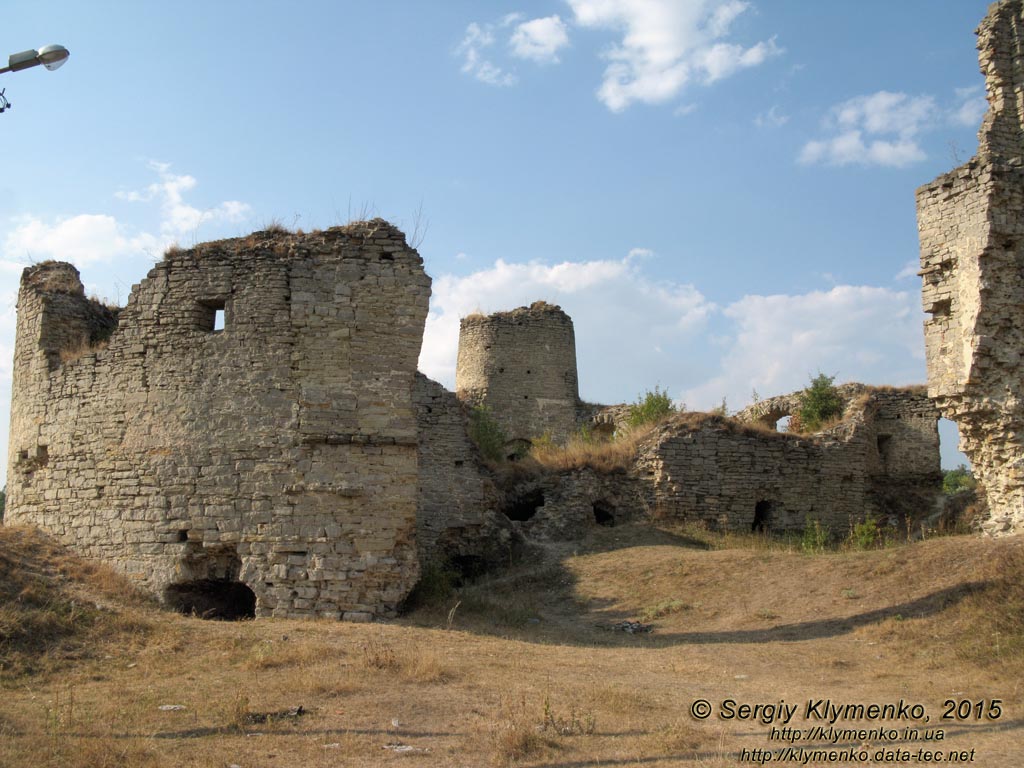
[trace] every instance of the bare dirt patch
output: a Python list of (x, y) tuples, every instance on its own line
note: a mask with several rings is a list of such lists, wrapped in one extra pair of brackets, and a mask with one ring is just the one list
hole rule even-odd
[[(21, 578), (33, 561), (42, 573), (59, 559), (67, 576), (50, 567), (50, 598), (92, 607), (98, 618), (49, 639), (35, 652), (21, 645), (22, 664), (0, 670), (0, 766), (356, 766), (400, 764), (450, 766), (739, 765), (742, 750), (788, 747), (767, 739), (774, 721), (721, 719), (722, 702), (792, 704), (827, 698), (835, 703), (908, 702), (925, 705), (931, 722), (898, 722), (896, 728), (943, 729), (944, 739), (928, 748), (975, 750), (974, 766), (1012, 766), (1022, 762), (1024, 541), (950, 537), (876, 551), (806, 555), (790, 548), (634, 525), (600, 531), (578, 547), (554, 548), (501, 574), (490, 575), (396, 622), (364, 625), (274, 620), (211, 622), (174, 614), (116, 596), (118, 591), (69, 566), (77, 560), (53, 548), (26, 561), (22, 541), (0, 529), (5, 582)], [(940, 721), (945, 699), (1004, 702), (1000, 719)], [(19, 621), (17, 599), (7, 590), (5, 633)], [(702, 722), (689, 713), (695, 700), (707, 699), (714, 714)], [(632, 634), (613, 627), (627, 620), (651, 626), (653, 631)], [(808, 727), (799, 714), (789, 725)]]

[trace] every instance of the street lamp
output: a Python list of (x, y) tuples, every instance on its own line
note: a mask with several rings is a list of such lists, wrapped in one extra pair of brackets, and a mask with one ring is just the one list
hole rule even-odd
[(47, 45), (37, 50), (33, 49), (10, 55), (9, 64), (6, 68), (0, 68), (0, 73), (18, 71), (42, 64), (49, 70), (54, 70), (62, 66), (69, 56), (69, 52), (63, 45)]
[[(40, 65), (49, 70), (55, 70), (62, 66), (70, 55), (68, 50), (62, 45), (51, 44), (42, 47), (38, 50), (33, 49), (10, 55), (8, 66), (0, 69), (0, 74), (7, 72), (14, 72)], [(5, 98), (5, 89), (0, 91), (0, 114), (10, 107), (11, 103)]]

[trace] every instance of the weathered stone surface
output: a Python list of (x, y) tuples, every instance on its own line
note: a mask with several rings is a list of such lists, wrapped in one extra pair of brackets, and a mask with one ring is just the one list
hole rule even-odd
[(539, 300), (530, 306), (486, 316), (473, 314), (461, 320), (456, 376), (456, 392), (460, 399), (473, 405), (485, 405), (501, 425), (510, 440), (531, 440), (546, 434), (556, 441), (563, 441), (577, 431), (579, 401), (573, 320), (557, 306)]
[(417, 373), (414, 390), (414, 400), (417, 412), (419, 463), (419, 485), (417, 515), (417, 541), (422, 563), (452, 561), (462, 557), (475, 556), (487, 562), (507, 562), (510, 550), (516, 546), (518, 537), (509, 520), (501, 512), (503, 497), (467, 433), (467, 418), (464, 406), (455, 395), (424, 375)]
[[(763, 525), (777, 531), (803, 529), (807, 518), (816, 519), (840, 533), (872, 513), (884, 519), (901, 515), (900, 500), (909, 495), (928, 504), (938, 499), (941, 479), (936, 410), (920, 388), (873, 388), (851, 383), (840, 388), (847, 402), (842, 421), (833, 427), (810, 436), (772, 432), (763, 426), (748, 429), (740, 421), (705, 415), (684, 414), (661, 427), (643, 444), (637, 462), (639, 477), (650, 485), (649, 503), (655, 516), (705, 521), (710, 527), (732, 530), (748, 530)], [(763, 401), (738, 414), (736, 419), (756, 422), (770, 419), (772, 423), (799, 407), (796, 393)]]
[[(170, 252), (133, 291), (119, 317), (84, 296), (76, 269), (54, 261), (25, 269), (19, 295), (8, 475), (7, 521), (38, 524), (83, 554), (109, 561), (159, 594), (185, 582), (241, 581), (255, 593), (257, 615), (362, 617), (392, 614), (419, 574), (415, 537), (418, 477), (417, 426), (411, 391), (431, 289), (419, 256), (390, 224), (376, 220), (306, 235), (266, 232)], [(224, 330), (213, 330), (218, 309), (224, 313)]]
[(977, 30), (980, 68), (985, 77), (989, 108), (980, 128), (978, 154), (967, 163), (916, 190), (917, 212), (921, 250), (922, 302), (929, 317), (925, 323), (929, 392), (944, 415), (958, 424), (963, 452), (969, 457), (988, 497), (990, 516), (984, 527), (991, 533), (1024, 531), (1024, 366), (1024, 327), (1020, 315), (1024, 292), (1024, 114), (1021, 104), (1024, 82), (1024, 5), (1021, 0), (1004, 0), (993, 5)]

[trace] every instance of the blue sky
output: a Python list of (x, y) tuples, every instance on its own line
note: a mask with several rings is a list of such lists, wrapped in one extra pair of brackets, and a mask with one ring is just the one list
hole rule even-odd
[[(12, 108), (0, 116), (4, 147), (0, 196), (0, 397), (9, 398), (15, 296), (22, 267), (52, 257), (76, 263), (90, 292), (122, 302), (166, 247), (247, 233), (273, 222), (306, 229), (342, 224), (365, 213), (387, 217), (411, 234), (420, 220), (421, 253), (435, 284), (420, 368), (452, 387), (459, 316), (508, 309), (542, 298), (560, 304), (575, 319), (582, 397), (601, 402), (631, 401), (656, 383), (692, 408), (743, 407), (755, 391), (763, 397), (802, 388), (818, 370), (845, 380), (904, 385), (925, 380), (913, 189), (972, 156), (985, 99), (972, 35), (988, 3), (974, 0), (863, 0), (858, 3), (736, 0), (539, 0), (528, 2), (315, 2), (15, 2), (5, 3), (1, 56), (53, 42), (69, 47), (72, 58), (56, 73), (36, 68), (0, 76)], [(944, 439), (944, 464), (961, 460)]]

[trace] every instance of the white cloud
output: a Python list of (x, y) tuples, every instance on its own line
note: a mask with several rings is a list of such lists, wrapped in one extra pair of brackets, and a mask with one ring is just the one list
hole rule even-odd
[(765, 42), (761, 42), (749, 48), (744, 49), (741, 45), (729, 43), (719, 43), (714, 45), (699, 56), (698, 60), (707, 74), (707, 82), (711, 83), (729, 76), (741, 69), (760, 65), (770, 57), (781, 53), (773, 37)]
[(184, 202), (183, 194), (196, 186), (196, 179), (189, 175), (178, 175), (170, 172), (171, 164), (151, 161), (148, 166), (159, 175), (159, 181), (148, 186), (142, 191), (120, 191), (114, 194), (118, 199), (137, 202), (147, 202), (155, 199), (160, 202), (162, 218), (161, 225), (162, 232), (175, 238), (191, 234), (202, 224), (209, 221), (240, 222), (250, 213), (250, 208), (247, 204), (237, 201), (226, 201), (209, 209), (199, 209)]
[(978, 128), (988, 106), (983, 87), (980, 85), (970, 87), (954, 89), (958, 103), (951, 112), (951, 120), (954, 124), (971, 128)]
[(902, 280), (917, 277), (920, 266), (919, 261), (915, 259), (907, 262), (904, 266), (895, 276), (894, 280)]
[(856, 380), (871, 383), (904, 384), (925, 381), (921, 310), (917, 293), (877, 287), (844, 285), (800, 295), (746, 296), (724, 309), (724, 316), (733, 322), (734, 332), (728, 337), (721, 360), (721, 373), (683, 394), (690, 407), (709, 408), (719, 404), (724, 395), (734, 410), (748, 403), (754, 388), (764, 397), (795, 391), (807, 385), (808, 377), (820, 371), (837, 377), (837, 382)]
[(772, 38), (749, 47), (721, 40), (729, 34), (733, 21), (751, 6), (739, 0), (596, 0), (568, 0), (577, 24), (584, 27), (623, 30), (623, 39), (606, 53), (608, 64), (598, 94), (599, 99), (612, 111), (622, 111), (635, 102), (657, 104), (675, 98), (691, 81), (711, 83), (729, 76), (742, 69), (755, 66), (783, 52)]
[[(484, 52), (495, 44), (494, 25), (490, 24), (481, 25), (475, 22), (468, 24), (463, 40), (455, 50), (456, 55), (463, 56), (462, 72), (470, 75), (479, 81), (491, 85), (502, 87), (514, 85), (517, 81), (516, 75), (504, 71), (485, 57)], [(519, 17), (515, 14), (508, 14), (502, 21), (501, 27), (513, 22)]]
[(490, 267), (465, 276), (445, 275), (435, 280), (419, 366), (425, 373), (453, 389), (460, 318), (475, 311), (489, 312), (508, 310), (541, 299), (558, 304), (574, 319), (581, 395), (607, 403), (627, 401), (657, 383), (691, 408), (708, 409), (719, 405), (724, 395), (734, 410), (748, 403), (753, 388), (765, 397), (801, 389), (819, 370), (842, 381), (854, 380), (878, 384), (904, 384), (925, 381), (921, 314), (917, 291), (844, 285), (797, 295), (748, 295), (721, 310), (693, 286), (653, 279), (644, 272), (650, 252), (636, 247), (626, 259), (568, 262), (552, 265), (498, 261)]
[(518, 25), (512, 35), (509, 42), (515, 56), (539, 63), (555, 63), (559, 61), (557, 53), (560, 49), (567, 46), (569, 42), (566, 25), (557, 14), (547, 17), (534, 19)]
[(902, 167), (926, 159), (926, 154), (914, 140), (899, 140), (895, 141), (879, 140), (865, 141), (860, 131), (848, 131), (829, 140), (808, 142), (799, 153), (798, 160), (804, 164), (815, 164), (820, 163), (839, 166), (852, 164)]
[(14, 219), (15, 226), (5, 238), (3, 249), (12, 259), (28, 259), (36, 261), (52, 258), (71, 262), (77, 265), (107, 262), (120, 257), (140, 255), (156, 256), (162, 247), (161, 239), (148, 233), (128, 234), (113, 216), (102, 214), (80, 214), (48, 223), (39, 218), (29, 216)]
[(650, 249), (639, 247), (634, 247), (627, 253), (626, 262), (629, 263), (635, 261), (646, 260), (654, 257), (654, 252)]
[[(552, 265), (498, 261), (491, 267), (463, 277), (448, 275), (435, 278), (419, 366), (428, 375), (453, 388), (460, 318), (475, 311), (490, 312), (508, 310), (542, 299), (561, 305), (574, 320), (581, 382), (584, 396), (590, 390), (637, 392), (658, 353), (656, 347), (689, 342), (714, 308), (692, 285), (652, 281), (644, 276), (637, 263), (651, 255), (646, 249), (633, 249), (626, 259), (568, 262)], [(613, 362), (608, 352), (615, 349)]]
[(117, 199), (134, 202), (158, 202), (160, 214), (159, 234), (134, 230), (107, 213), (87, 213), (61, 217), (48, 221), (41, 217), (28, 215), (11, 219), (13, 226), (4, 239), (1, 264), (25, 265), (28, 260), (57, 259), (71, 262), (79, 266), (141, 256), (154, 260), (172, 243), (187, 236), (195, 236), (197, 228), (208, 221), (237, 222), (243, 220), (250, 211), (249, 205), (236, 201), (227, 201), (207, 209), (199, 209), (185, 202), (184, 193), (195, 187), (196, 181), (192, 176), (171, 174), (170, 164), (151, 162), (150, 166), (157, 174), (160, 180), (139, 191), (115, 192)]
[(873, 94), (855, 97), (832, 107), (824, 125), (833, 136), (820, 140), (806, 142), (797, 159), (803, 164), (823, 164), (837, 166), (854, 164), (902, 167), (925, 159), (926, 155), (917, 142), (917, 136), (940, 114), (933, 97), (926, 95), (911, 97), (903, 93), (880, 91)]
[[(157, 181), (143, 189), (114, 193), (117, 199), (140, 204), (139, 208), (155, 207), (157, 216), (156, 232), (149, 232), (121, 221), (110, 213), (98, 212), (52, 217), (25, 215), (5, 219), (7, 233), (0, 241), (0, 398), (9, 401), (16, 320), (15, 306), (21, 273), (29, 263), (51, 258), (70, 262), (81, 268), (103, 263), (104, 268), (89, 270), (99, 282), (87, 282), (87, 292), (117, 297), (119, 301), (127, 298), (128, 286), (117, 277), (119, 273), (129, 277), (139, 270), (129, 262), (137, 259), (155, 260), (180, 237), (196, 238), (196, 228), (211, 222), (238, 222), (250, 213), (249, 205), (238, 201), (226, 201), (204, 210), (187, 203), (186, 196), (197, 184), (195, 177), (172, 174), (170, 164), (152, 162), (149, 167), (157, 174)], [(0, 443), (6, 444), (9, 425), (6, 418), (0, 418)], [(0, 455), (0, 473), (5, 459)]]
[(790, 119), (788, 115), (783, 114), (778, 105), (774, 105), (766, 112), (760, 113), (754, 118), (754, 125), (760, 128), (765, 127), (780, 127), (786, 124)]

